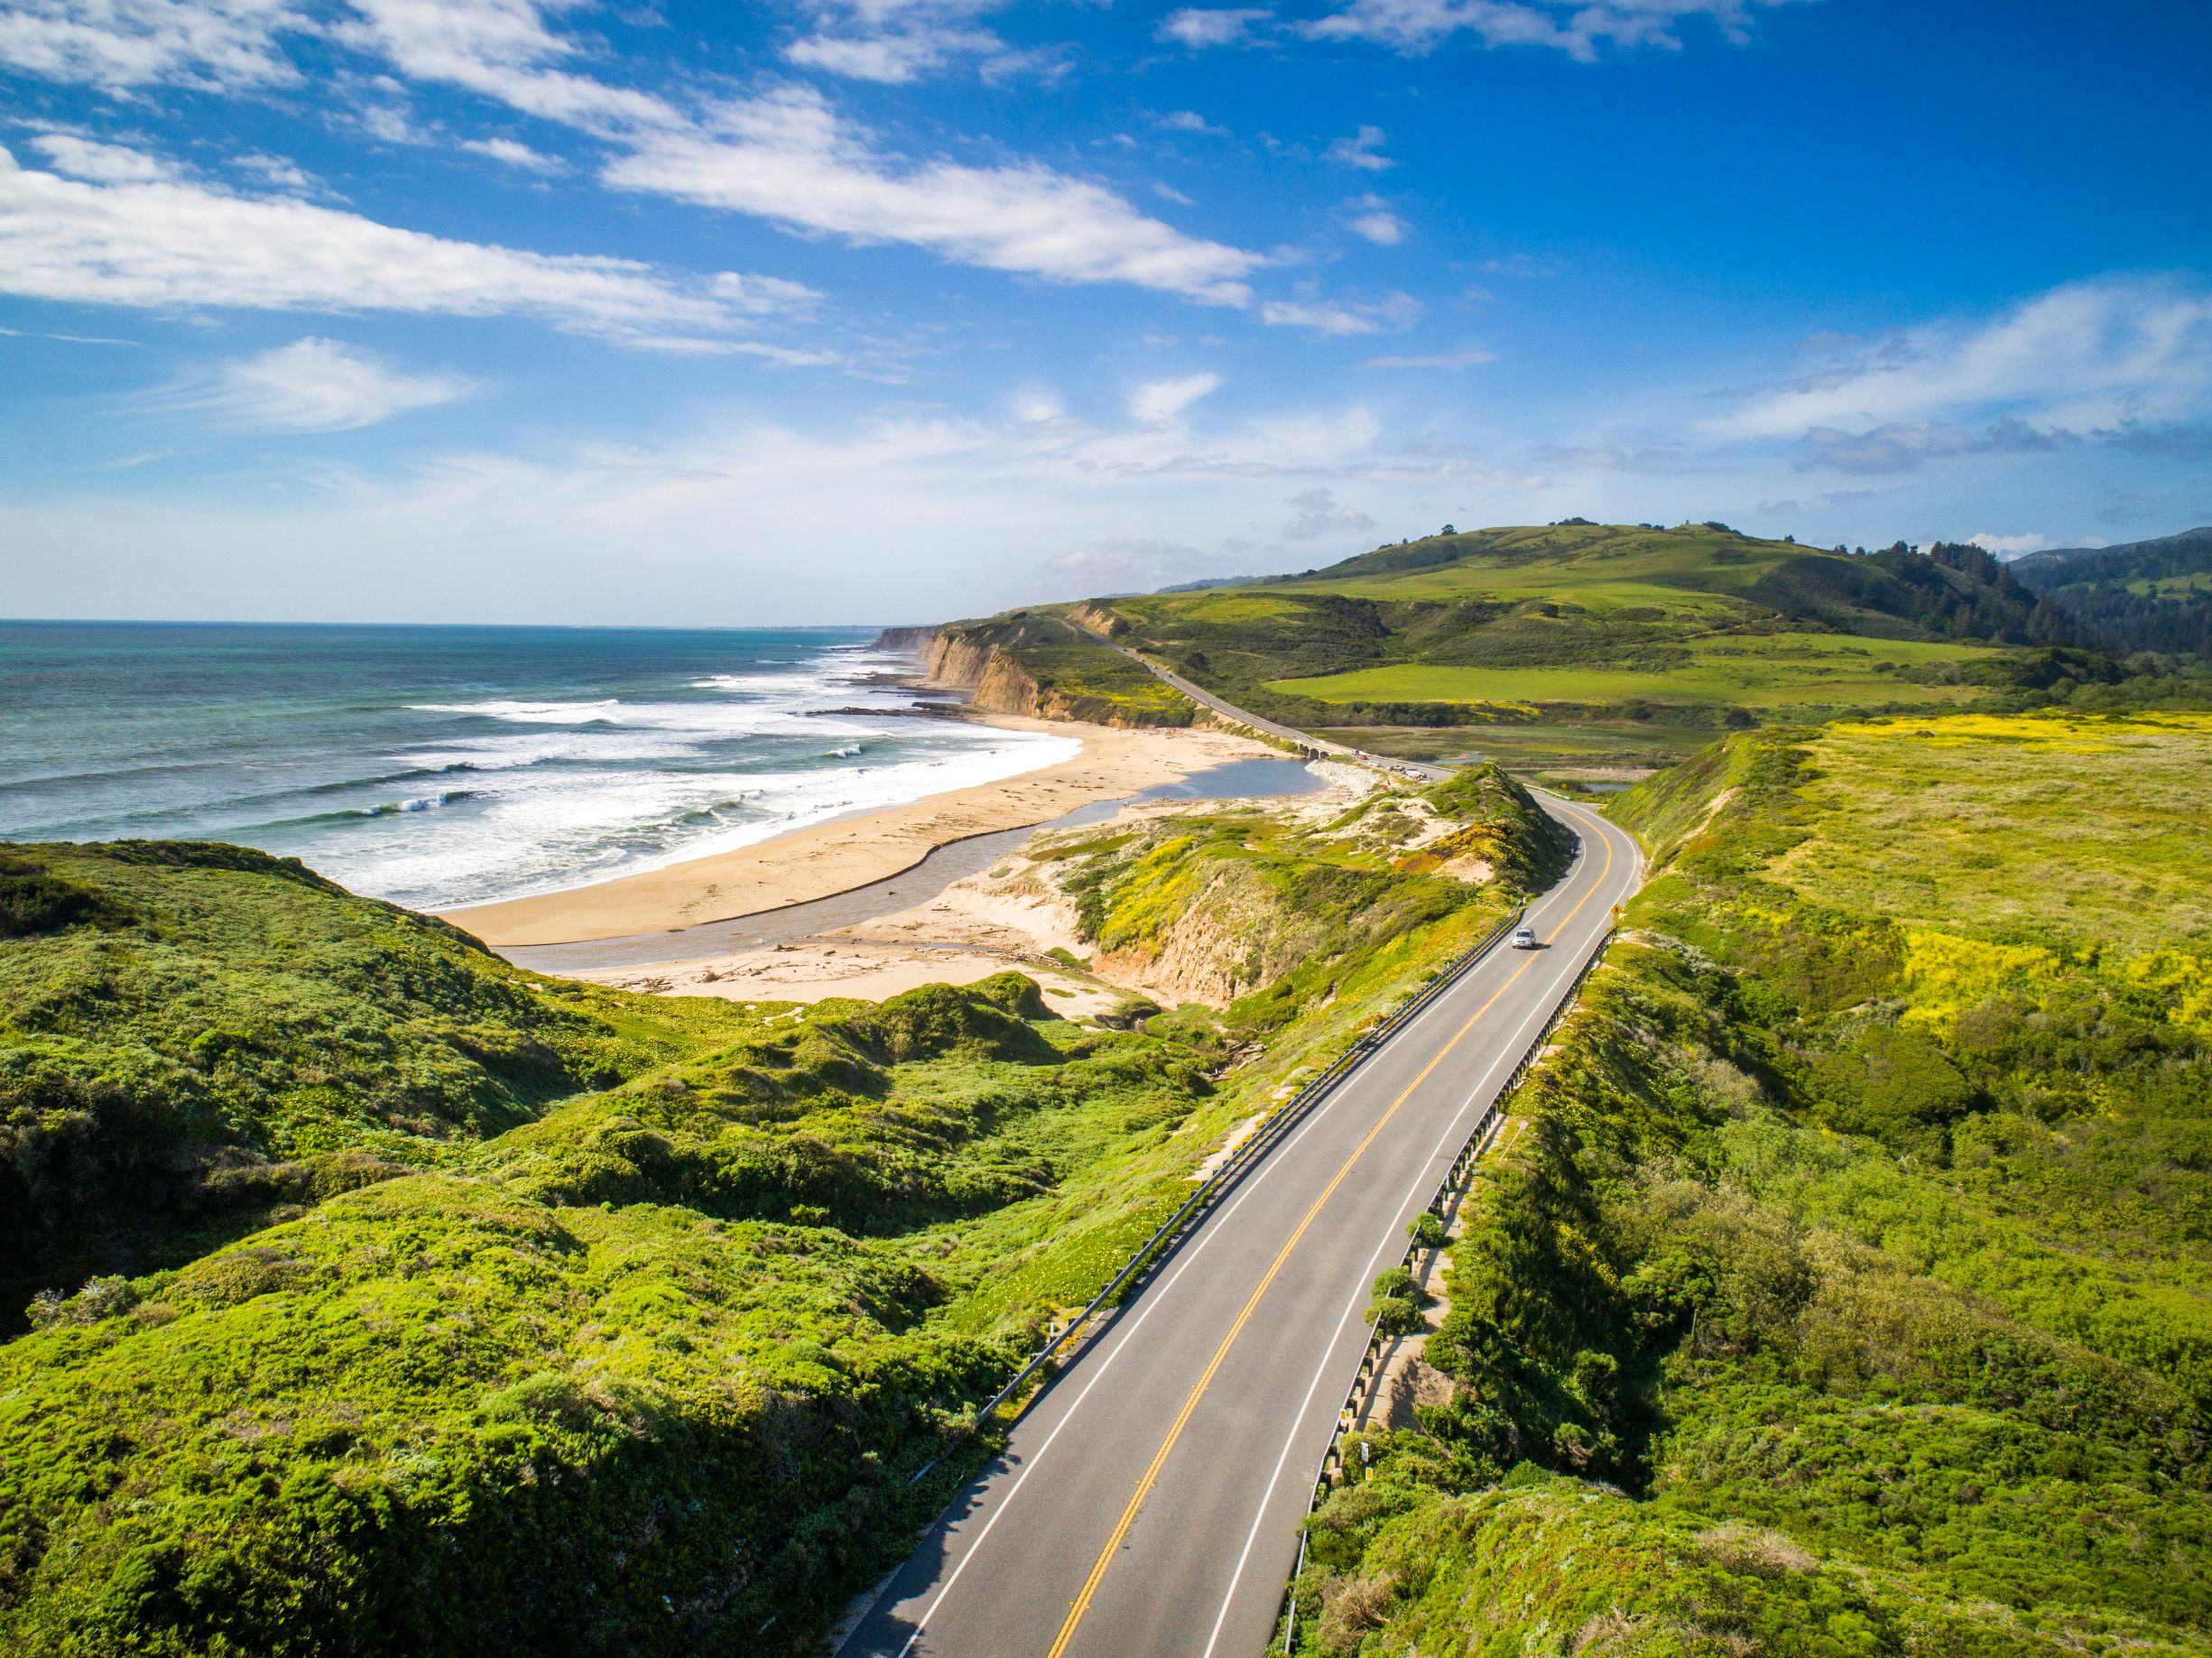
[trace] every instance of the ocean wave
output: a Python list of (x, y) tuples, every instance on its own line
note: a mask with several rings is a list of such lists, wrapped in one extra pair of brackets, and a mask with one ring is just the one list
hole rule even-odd
[(602, 723), (613, 718), (607, 711), (623, 708), (620, 699), (609, 698), (575, 702), (535, 701), (498, 699), (472, 703), (412, 703), (403, 705), (411, 711), (465, 715), (522, 723)]

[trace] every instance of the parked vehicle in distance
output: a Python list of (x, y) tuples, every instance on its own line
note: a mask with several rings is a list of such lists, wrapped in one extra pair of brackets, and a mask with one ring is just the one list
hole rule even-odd
[(1512, 935), (1511, 943), (1513, 948), (1522, 949), (1532, 949), (1539, 947), (1532, 929), (1524, 926), (1516, 929)]

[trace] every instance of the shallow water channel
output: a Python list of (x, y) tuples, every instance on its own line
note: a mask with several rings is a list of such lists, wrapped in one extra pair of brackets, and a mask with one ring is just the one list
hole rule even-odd
[(1093, 802), (1045, 823), (982, 834), (934, 848), (915, 866), (883, 880), (828, 896), (750, 915), (657, 932), (560, 945), (510, 948), (499, 953), (520, 967), (555, 976), (699, 959), (758, 948), (847, 927), (925, 902), (961, 879), (980, 873), (1039, 831), (1106, 820), (1128, 804), (1156, 800), (1273, 798), (1319, 792), (1328, 783), (1298, 760), (1259, 758), (1235, 761), (1115, 801)]

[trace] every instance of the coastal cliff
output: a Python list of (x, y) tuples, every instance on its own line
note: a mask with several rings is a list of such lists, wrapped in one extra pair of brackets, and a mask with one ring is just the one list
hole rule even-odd
[(1197, 714), (1194, 705), (1126, 658), (1078, 632), (1050, 612), (1015, 612), (979, 621), (955, 623), (934, 629), (888, 629), (878, 643), (914, 651), (928, 682), (972, 691), (970, 706), (981, 711), (1048, 719), (1077, 720), (1118, 727), (1189, 726)]
[(936, 635), (938, 630), (932, 626), (893, 626), (883, 628), (870, 647), (881, 651), (896, 651), (917, 654), (926, 650)]

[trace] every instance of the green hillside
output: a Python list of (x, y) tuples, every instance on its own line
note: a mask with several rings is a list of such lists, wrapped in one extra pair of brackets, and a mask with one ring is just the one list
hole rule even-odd
[(1605, 525), (1575, 523), (1448, 534), (1379, 549), (1325, 570), (1226, 588), (1095, 601), (1075, 614), (1254, 710), (1294, 725), (1364, 731), (1363, 746), (1451, 755), (1481, 739), (1460, 734), (1415, 741), (1379, 728), (1487, 727), (1502, 734), (1493, 749), (1510, 758), (1523, 747), (1565, 759), (1592, 758), (1590, 743), (1513, 736), (1513, 727), (1541, 726), (1605, 736), (1594, 755), (1641, 764), (1688, 752), (1717, 727), (1851, 713), (2033, 704), (2119, 674), (2114, 664), (2078, 647), (2087, 636), (1976, 547), (1893, 548), (1857, 554), (1751, 538), (1717, 525)]
[[(1079, 906), (1090, 949), (1144, 953), (1177, 922), (1235, 909), (1221, 945), (1233, 1000), (1153, 1014), (1144, 1033), (1056, 1018), (1026, 977), (806, 1006), (656, 998), (563, 983), (507, 967), (449, 925), (349, 894), (286, 860), (184, 842), (10, 848), (0, 897), (0, 1103), (12, 1321), (0, 1346), (0, 1651), (45, 1655), (545, 1652), (810, 1654), (840, 1604), (902, 1553), (983, 1453), (959, 1431), (1062, 1311), (1083, 1304), (1181, 1200), (1204, 1154), (1557, 874), (1561, 837), (1510, 779), (1476, 772), (1392, 810), (1322, 827), (1234, 803), (1124, 833), (1077, 832), (1046, 866)], [(1439, 867), (1465, 852), (1498, 876), (1475, 885)]]
[(2212, 658), (2212, 527), (2202, 527), (2170, 536), (2110, 547), (2051, 550), (2026, 555), (2011, 567), (2016, 579), (2084, 628), (2092, 629), (2122, 649), (2180, 653), (2202, 659)]
[(1615, 1657), (2212, 1653), (2212, 881), (2196, 850), (2211, 836), (2212, 717), (1904, 718), (1740, 735), (1625, 798), (1618, 810), (1660, 854), (1657, 870), (1550, 1059), (1513, 1098), (1506, 1145), (1478, 1179), (1447, 1279), (1450, 1307), (1425, 1354), (1438, 1375), (1411, 1426), (1367, 1437), (1365, 1477), (1337, 1491), (1312, 1521), (1301, 1653), (1602, 1653)]

